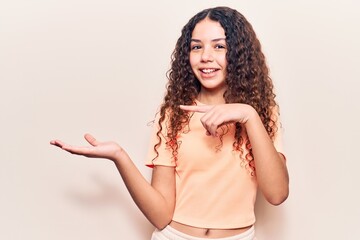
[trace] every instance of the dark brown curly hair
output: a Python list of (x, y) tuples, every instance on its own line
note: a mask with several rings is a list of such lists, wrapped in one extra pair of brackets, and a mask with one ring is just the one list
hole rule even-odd
[[(157, 148), (161, 145), (161, 135), (164, 127), (166, 127), (166, 145), (172, 149), (173, 157), (177, 160), (177, 155), (179, 147), (179, 143), (177, 139), (179, 133), (189, 122), (191, 115), (179, 108), (179, 105), (192, 105), (199, 93), (201, 87), (200, 83), (195, 76), (191, 68), (189, 60), (191, 38), (193, 30), (198, 22), (206, 18), (220, 23), (224, 30), (226, 37), (227, 51), (226, 55), (227, 63), (227, 72), (226, 81), (227, 89), (223, 96), (226, 103), (241, 103), (251, 105), (258, 113), (269, 136), (273, 138), (277, 129), (274, 118), (273, 109), (278, 107), (275, 101), (275, 95), (273, 91), (273, 83), (269, 76), (269, 72), (261, 46), (251, 25), (242, 14), (235, 10), (227, 7), (217, 7), (203, 10), (190, 19), (188, 23), (184, 26), (171, 57), (171, 68), (167, 73), (168, 80), (167, 91), (160, 109), (160, 118), (158, 123), (160, 128), (157, 133), (158, 143), (153, 147), (158, 156)], [(254, 168), (253, 157), (250, 143), (248, 139), (244, 139), (241, 135), (243, 128), (240, 123), (235, 123), (234, 149), (242, 152), (241, 147), (243, 144), (248, 151), (245, 157), (249, 167)], [(161, 124), (166, 120), (166, 124)]]

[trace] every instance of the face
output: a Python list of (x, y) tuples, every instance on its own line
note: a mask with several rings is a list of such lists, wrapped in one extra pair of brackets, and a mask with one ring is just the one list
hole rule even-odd
[(192, 34), (190, 49), (190, 65), (196, 77), (201, 82), (201, 91), (214, 92), (224, 92), (226, 88), (225, 80), (226, 76), (226, 69), (227, 65), (226, 56), (227, 49), (225, 32), (219, 22), (213, 21), (207, 18), (196, 24)]

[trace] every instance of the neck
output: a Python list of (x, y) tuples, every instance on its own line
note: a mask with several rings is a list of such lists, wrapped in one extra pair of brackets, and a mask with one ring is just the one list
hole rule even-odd
[(207, 89), (201, 89), (201, 90), (198, 95), (197, 98), (198, 101), (204, 104), (211, 105), (224, 104), (225, 102), (223, 95), (225, 91), (220, 91), (216, 92), (212, 91), (211, 92), (206, 90)]

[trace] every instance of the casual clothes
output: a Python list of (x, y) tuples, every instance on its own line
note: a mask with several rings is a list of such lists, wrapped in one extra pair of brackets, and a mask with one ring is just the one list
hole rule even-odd
[[(167, 119), (162, 123), (161, 144), (157, 149), (158, 157), (153, 146), (159, 142), (156, 134), (159, 129), (158, 123), (159, 113), (156, 118), (147, 158), (146, 165), (152, 167), (157, 165), (175, 167), (176, 173), (176, 203), (173, 217), (174, 221), (194, 227), (212, 229), (230, 229), (247, 227), (255, 223), (254, 207), (257, 190), (257, 182), (254, 173), (254, 169), (246, 158), (248, 151), (243, 145), (241, 152), (233, 148), (235, 128), (235, 124), (229, 124), (222, 126), (219, 130), (225, 133), (222, 138), (205, 135), (205, 130), (200, 120), (204, 113), (193, 112), (189, 124), (180, 132), (177, 140), (179, 145), (177, 158), (173, 158), (172, 149), (166, 145), (167, 127)], [(282, 153), (281, 140), (281, 135), (277, 134), (274, 144), (278, 151)], [(244, 130), (242, 137), (248, 139)], [(202, 104), (196, 101), (197, 106)]]

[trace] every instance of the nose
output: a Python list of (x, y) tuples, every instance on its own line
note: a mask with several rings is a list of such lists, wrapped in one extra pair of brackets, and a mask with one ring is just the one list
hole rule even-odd
[(213, 52), (211, 48), (209, 47), (204, 47), (203, 50), (201, 57), (202, 62), (212, 62), (214, 59)]

